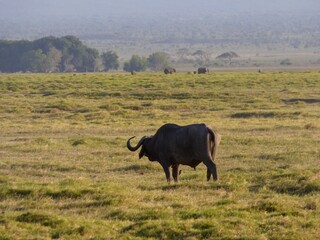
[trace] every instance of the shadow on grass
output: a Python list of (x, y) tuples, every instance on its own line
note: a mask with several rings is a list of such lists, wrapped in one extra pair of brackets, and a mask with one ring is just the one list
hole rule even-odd
[(320, 99), (313, 99), (297, 98), (293, 98), (289, 99), (282, 99), (282, 101), (286, 104), (294, 103), (303, 102), (307, 104), (309, 104), (320, 103)]
[(140, 172), (142, 175), (144, 172), (148, 172), (156, 170), (153, 166), (149, 165), (142, 165), (136, 164), (132, 164), (132, 165), (121, 167), (111, 169), (111, 171), (120, 172), (128, 172), (126, 171)]
[(0, 199), (11, 198), (23, 198), (30, 197), (34, 195), (34, 191), (32, 189), (18, 188), (10, 188), (3, 186), (5, 187), (1, 187), (0, 192)]
[(195, 219), (195, 221), (191, 223), (184, 221), (165, 221), (161, 220), (149, 221), (144, 221), (136, 223), (131, 224), (123, 228), (121, 232), (124, 233), (128, 233), (132, 234), (137, 237), (143, 238), (164, 239), (187, 239), (191, 237), (193, 239), (207, 239), (213, 237), (221, 237), (221, 233), (218, 228), (220, 228), (219, 223), (213, 222), (212, 220), (204, 219)]
[(41, 225), (50, 227), (55, 228), (64, 222), (63, 221), (63, 220), (56, 218), (58, 217), (47, 215), (48, 214), (34, 213), (28, 212), (20, 215), (16, 218), (16, 221), (20, 222), (31, 223), (36, 223)]
[(262, 189), (266, 188), (274, 192), (281, 194), (286, 194), (290, 195), (303, 196), (311, 194), (320, 193), (320, 183), (313, 181), (309, 181), (309, 176), (296, 172), (284, 172), (282, 173), (278, 173), (271, 176), (259, 176), (253, 179), (254, 184), (249, 187), (249, 191), (254, 192), (258, 192)]
[(282, 118), (295, 117), (301, 115), (301, 112), (278, 112), (274, 111), (268, 112), (258, 111), (256, 112), (240, 112), (232, 114), (231, 113), (231, 118), (245, 118), (243, 119), (250, 118)]
[(50, 197), (53, 199), (77, 199), (89, 194), (93, 194), (94, 192), (94, 190), (90, 189), (80, 189), (82, 190), (74, 189), (62, 189), (64, 190), (53, 191), (49, 190), (44, 193), (45, 196)]
[(233, 191), (233, 186), (227, 183), (220, 183), (209, 181), (208, 183), (196, 182), (192, 182), (188, 181), (186, 182), (172, 183), (165, 185), (149, 186), (151, 185), (139, 185), (139, 189), (146, 191), (170, 191), (191, 190), (196, 190), (194, 191), (201, 190), (224, 190), (228, 192)]

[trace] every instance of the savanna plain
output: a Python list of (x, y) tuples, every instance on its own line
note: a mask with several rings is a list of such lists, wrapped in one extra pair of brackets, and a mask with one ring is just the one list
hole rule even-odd
[[(215, 72), (204, 75), (181, 73), (166, 75), (159, 73), (139, 73), (132, 75), (125, 73), (51, 74), (0, 74), (0, 239), (207, 239), (318, 239), (320, 232), (320, 74), (316, 71), (300, 72)], [(138, 159), (138, 153), (127, 151), (126, 142), (130, 136), (138, 136), (131, 142), (136, 143), (140, 137), (153, 134), (164, 123), (184, 125), (195, 123), (206, 123), (222, 136), (216, 159), (219, 180), (206, 182), (206, 167), (201, 163), (196, 170), (183, 165), (179, 183), (167, 184), (161, 165), (150, 161), (146, 158)]]

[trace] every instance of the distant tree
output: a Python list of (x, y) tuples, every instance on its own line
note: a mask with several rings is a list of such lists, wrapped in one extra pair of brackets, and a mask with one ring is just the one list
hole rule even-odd
[(131, 70), (132, 68), (130, 62), (130, 61), (126, 62), (124, 64), (123, 70), (127, 72), (135, 72), (135, 70)]
[(47, 72), (48, 68), (47, 63), (47, 56), (43, 53), (41, 49), (36, 49), (38, 50), (31, 50), (23, 54), (21, 58), (21, 63), (22, 69), (23, 71), (38, 72)]
[(77, 37), (73, 36), (67, 36), (59, 38), (55, 43), (58, 47), (56, 48), (61, 49), (62, 55), (60, 66), (60, 71), (67, 72), (65, 71), (70, 71), (91, 72), (96, 71), (98, 64), (99, 54), (96, 49), (89, 48), (84, 45)]
[(178, 48), (177, 54), (181, 60), (182, 59), (184, 58), (189, 54), (189, 50), (186, 48), (180, 48), (179, 50)]
[(113, 69), (117, 70), (119, 67), (119, 63), (118, 56), (115, 52), (111, 51), (107, 51), (109, 52), (104, 52), (101, 56), (103, 66), (105, 71), (108, 71)]
[(192, 54), (192, 55), (197, 57), (198, 58), (197, 61), (199, 65), (203, 65), (205, 66), (209, 64), (210, 58), (210, 54), (207, 52), (203, 50), (197, 50), (197, 51)]
[(74, 66), (71, 61), (72, 61), (73, 57), (74, 56), (64, 53), (62, 53), (62, 56), (61, 61), (59, 65), (59, 71), (62, 72), (72, 72), (76, 71), (75, 67)]
[(127, 62), (125, 62), (124, 67), (123, 69), (128, 72), (132, 72), (133, 71), (138, 72), (145, 71), (148, 65), (148, 62), (146, 58), (145, 57), (141, 57), (137, 55), (133, 55), (131, 59)]
[(148, 64), (150, 69), (154, 71), (160, 71), (164, 70), (164, 68), (168, 66), (168, 59), (167, 54), (166, 54), (162, 52), (157, 52), (150, 55), (147, 60), (148, 60)]
[(5, 72), (12, 72), (23, 71), (22, 67), (23, 68), (21, 60), (22, 55), (26, 52), (29, 51), (33, 50), (33, 48), (30, 41), (12, 41), (0, 40), (0, 71)]
[(236, 53), (232, 51), (228, 52), (225, 52), (217, 56), (216, 59), (228, 60), (230, 61), (234, 58), (239, 58), (240, 56)]
[(54, 47), (50, 47), (48, 52), (46, 58), (47, 71), (50, 72), (54, 72), (58, 71), (58, 68), (62, 58), (62, 54), (61, 51), (60, 51)]
[(59, 71), (63, 72), (74, 71), (79, 71), (83, 72), (87, 71), (92, 72), (97, 70), (100, 59), (99, 52), (95, 49), (86, 47), (79, 39), (73, 36), (66, 36), (61, 38), (47, 37), (32, 41), (0, 41), (0, 71), (7, 72), (27, 71), (36, 72), (44, 72)]
[(80, 69), (78, 70), (85, 72), (94, 72), (96, 71), (98, 67), (99, 53), (96, 49), (89, 48), (85, 48), (83, 51), (82, 56), (82, 65)]

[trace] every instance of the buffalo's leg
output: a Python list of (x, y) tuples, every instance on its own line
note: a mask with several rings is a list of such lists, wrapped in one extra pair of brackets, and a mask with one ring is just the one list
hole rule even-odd
[(170, 167), (171, 166), (162, 165), (164, 171), (166, 176), (167, 182), (170, 183), (170, 169), (169, 171)]
[(207, 181), (209, 181), (211, 177), (212, 174), (209, 168), (207, 168)]
[(208, 182), (210, 179), (211, 173), (215, 182), (218, 178), (217, 173), (217, 169), (215, 163), (213, 163), (211, 159), (208, 159), (202, 162), (207, 166), (207, 178)]
[(179, 166), (178, 164), (174, 165), (172, 167), (172, 175), (175, 182), (178, 182), (178, 177), (180, 173), (179, 172), (179, 168), (178, 170)]

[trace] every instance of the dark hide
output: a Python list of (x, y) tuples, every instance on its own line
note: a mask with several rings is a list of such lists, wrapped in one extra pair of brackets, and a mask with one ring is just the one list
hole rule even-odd
[(164, 71), (165, 74), (171, 74), (176, 72), (176, 69), (172, 68), (168, 67), (170, 68), (165, 68)]
[(173, 124), (165, 124), (158, 130), (154, 136), (141, 138), (137, 146), (133, 147), (130, 145), (130, 141), (133, 137), (127, 141), (128, 150), (135, 151), (141, 146), (139, 157), (140, 159), (144, 156), (148, 157), (150, 161), (156, 161), (160, 163), (164, 170), (168, 182), (170, 182), (170, 166), (172, 169), (172, 174), (174, 181), (178, 181), (179, 166), (180, 164), (189, 166), (194, 168), (202, 162), (207, 166), (207, 180), (210, 180), (211, 174), (214, 180), (218, 179), (216, 164), (214, 162), (217, 148), (220, 141), (220, 135), (213, 132), (211, 128), (204, 124), (196, 124), (185, 126), (180, 126)]
[(198, 74), (204, 74), (209, 73), (209, 69), (207, 68), (198, 68)]

